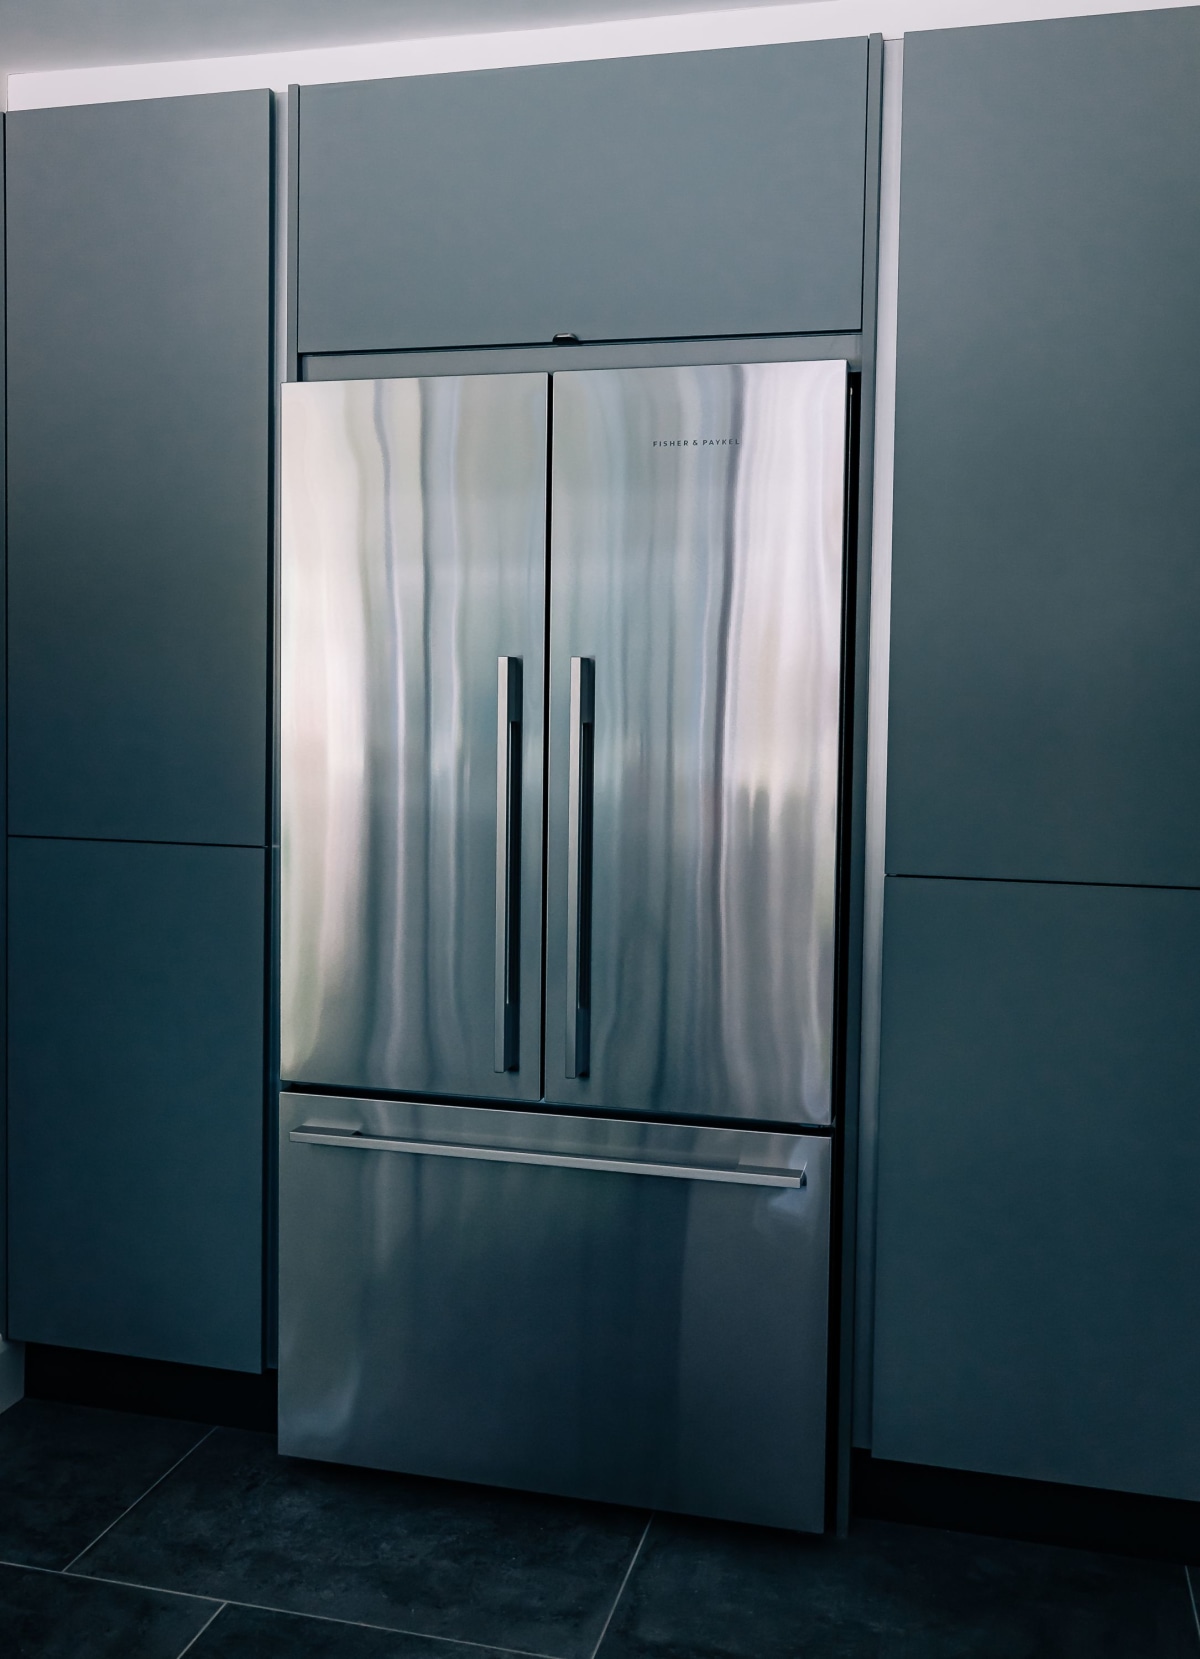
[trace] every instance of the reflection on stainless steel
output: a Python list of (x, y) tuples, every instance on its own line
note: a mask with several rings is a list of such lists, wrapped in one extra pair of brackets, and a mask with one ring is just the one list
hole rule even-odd
[(540, 1090), (542, 697), (526, 698), (522, 726), (520, 853), (510, 872), (520, 919), (506, 965), (522, 1030), (509, 1035), (520, 1069), (495, 1073), (497, 817), (497, 658), (520, 658), (527, 685), (540, 688), (543, 678), (546, 426), (546, 377), (523, 375), (292, 385), (283, 388), (282, 575), (282, 1075), (290, 1079), (365, 1087), (535, 1098)]
[(828, 362), (568, 373), (555, 376), (552, 503), (551, 686), (546, 1022), (552, 1033), (572, 1028), (567, 953), (576, 928), (577, 855), (568, 851), (574, 786), (567, 763), (576, 734), (570, 694), (572, 658), (595, 661), (588, 1069), (574, 1078), (555, 1041), (546, 1045), (547, 1097), (571, 1105), (694, 1117), (705, 1114), (825, 1124), (831, 1115), (843, 542), (846, 367)]
[(465, 1145), (368, 1135), (364, 1131), (305, 1124), (289, 1132), (290, 1141), (352, 1149), (497, 1162), (517, 1163), (641, 1175), (654, 1178), (671, 1178), (736, 1184), (794, 1188), (807, 1184), (803, 1166), (789, 1173), (750, 1168), (664, 1162), (647, 1157), (601, 1157), (589, 1154), (539, 1151), (534, 1149), (480, 1145)]
[[(827, 1136), (663, 1122), (718, 1117), (817, 1125), (830, 1122), (841, 647), (845, 364), (774, 364), (559, 374), (555, 387), (549, 744), (544, 743), (547, 379), (533, 374), (295, 385), (284, 388), (282, 542), (282, 1076), (362, 1091), (538, 1100), (575, 1105), (576, 1115), (285, 1092), (280, 1105), (280, 1450), (303, 1455), (815, 1530), (823, 1524), (830, 1161)], [(543, 804), (551, 838), (543, 929)]]
[[(824, 1137), (284, 1093), (280, 1101), (280, 1450), (285, 1453), (815, 1530), (823, 1525), (830, 1145)], [(787, 1188), (700, 1178), (701, 1169), (719, 1177), (742, 1171), (806, 1179)], [(422, 1144), (425, 1156), (344, 1143), (350, 1138)], [(648, 1179), (645, 1164), (696, 1166), (696, 1177)]]

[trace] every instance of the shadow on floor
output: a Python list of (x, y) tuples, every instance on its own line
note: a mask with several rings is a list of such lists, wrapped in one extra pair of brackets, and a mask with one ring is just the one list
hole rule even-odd
[(25, 1399), (0, 1418), (0, 1652), (11, 1659), (321, 1659), (484, 1659), (510, 1653), (561, 1659), (1126, 1659), (1200, 1659), (1200, 1645), (1186, 1573), (1179, 1565), (874, 1521), (858, 1524), (845, 1542), (280, 1458), (265, 1434)]

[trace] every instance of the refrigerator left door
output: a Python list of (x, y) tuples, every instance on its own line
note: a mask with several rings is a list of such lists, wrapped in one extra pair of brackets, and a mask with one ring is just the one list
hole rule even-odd
[(548, 381), (542, 374), (292, 384), (283, 388), (281, 635), (281, 1073), (289, 1081), (358, 1088), (529, 1100), (540, 1095), (542, 752)]

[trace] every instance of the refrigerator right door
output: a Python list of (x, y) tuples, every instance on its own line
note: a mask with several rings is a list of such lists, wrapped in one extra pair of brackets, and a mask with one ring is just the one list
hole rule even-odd
[(665, 1116), (739, 1118), (817, 1125), (831, 1122), (843, 611), (847, 364), (833, 361), (557, 373), (553, 405), (545, 1065), (547, 1100), (579, 1107)]

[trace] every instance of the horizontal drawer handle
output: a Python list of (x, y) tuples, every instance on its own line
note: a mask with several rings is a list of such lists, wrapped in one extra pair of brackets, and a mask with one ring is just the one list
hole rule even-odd
[(362, 1132), (307, 1124), (289, 1132), (291, 1142), (334, 1146), (358, 1150), (388, 1152), (492, 1162), (522, 1164), (721, 1183), (795, 1189), (806, 1185), (805, 1166), (785, 1173), (755, 1168), (721, 1168), (606, 1157), (422, 1141), (369, 1135)]

